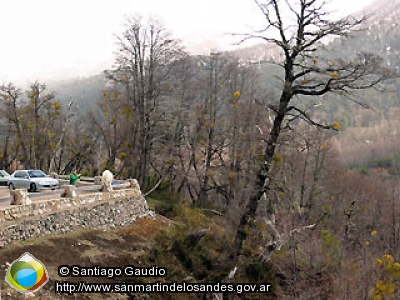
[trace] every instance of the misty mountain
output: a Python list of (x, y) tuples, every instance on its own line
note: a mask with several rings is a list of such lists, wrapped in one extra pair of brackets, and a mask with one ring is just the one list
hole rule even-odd
[[(365, 14), (368, 18), (359, 31), (354, 32), (347, 38), (334, 39), (329, 45), (328, 48), (329, 53), (334, 53), (338, 57), (349, 57), (353, 56), (358, 52), (368, 52), (375, 53), (382, 57), (386, 66), (395, 70), (398, 74), (400, 70), (400, 10), (400, 1), (396, 0), (388, 0), (384, 1), (376, 1), (356, 15), (360, 17)], [(381, 91), (367, 90), (359, 93), (358, 98), (365, 103), (382, 112), (385, 118), (389, 118), (390, 108), (400, 106), (398, 101), (400, 93), (400, 82), (397, 80), (393, 80), (388, 87), (387, 92), (383, 93)], [(369, 120), (372, 122), (378, 122), (379, 117), (374, 120)]]
[[(377, 0), (359, 12), (354, 14), (358, 19), (367, 14), (368, 18), (363, 24), (359, 31), (354, 31), (347, 37), (336, 38), (331, 41), (321, 50), (319, 55), (323, 55), (325, 59), (334, 61), (338, 59), (351, 57), (361, 51), (377, 53), (385, 60), (386, 65), (398, 71), (400, 70), (400, 33), (399, 29), (400, 11), (400, 0), (387, 0), (383, 1)], [(386, 93), (370, 90), (359, 92), (356, 96), (357, 100), (369, 105), (382, 113), (372, 113), (337, 95), (330, 96), (323, 99), (310, 98), (305, 101), (307, 105), (313, 100), (318, 107), (318, 115), (329, 123), (336, 119), (342, 124), (343, 128), (350, 126), (367, 126), (381, 121), (383, 115), (386, 119), (390, 117), (390, 108), (399, 106), (398, 100), (399, 96), (400, 82), (393, 82), (389, 89), (393, 92)], [(277, 64), (282, 61), (283, 57), (281, 50), (274, 44), (259, 43), (259, 44), (241, 48), (229, 52), (241, 59), (243, 63), (253, 65), (258, 70), (262, 85), (268, 85), (268, 95), (271, 101), (278, 97), (282, 82), (278, 79), (282, 74), (282, 70)], [(78, 104), (83, 113), (97, 107), (96, 102), (102, 99), (102, 94), (107, 82), (102, 73), (92, 77), (52, 82), (48, 84), (49, 88), (57, 93), (58, 100), (67, 104), (72, 97)], [(197, 60), (195, 54), (192, 59)]]
[(59, 81), (53, 81), (47, 82), (48, 88), (56, 93), (56, 99), (63, 104), (66, 104), (73, 100), (81, 113), (84, 113), (91, 109), (96, 109), (96, 102), (102, 100), (103, 92), (106, 87), (106, 80), (103, 74), (99, 74), (88, 77), (80, 78), (70, 79)]
[[(327, 61), (332, 61), (354, 57), (358, 52), (369, 52), (377, 54), (382, 57), (386, 65), (398, 72), (400, 71), (400, 0), (387, 0), (383, 1), (377, 0), (353, 16), (357, 18), (368, 17), (358, 31), (352, 31), (348, 37), (342, 37), (333, 39), (322, 48), (317, 54)], [(373, 90), (360, 91), (355, 95), (356, 99), (382, 113), (371, 113), (338, 95), (315, 99), (315, 103), (318, 107), (318, 113), (328, 121), (339, 120), (344, 127), (351, 126), (367, 126), (375, 123), (379, 123), (382, 118), (390, 118), (390, 108), (399, 106), (400, 82), (393, 80), (388, 87), (389, 92), (385, 93)], [(274, 44), (264, 43), (238, 50), (232, 51), (233, 54), (248, 62), (259, 66), (260, 73), (264, 81), (271, 85), (271, 88), (279, 93), (281, 82), (275, 78), (282, 76), (280, 68), (276, 65), (284, 60), (281, 49)], [(307, 99), (307, 103), (313, 99)]]

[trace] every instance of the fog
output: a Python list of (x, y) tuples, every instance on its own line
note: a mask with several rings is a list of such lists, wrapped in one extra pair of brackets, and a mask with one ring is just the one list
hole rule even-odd
[[(145, 17), (151, 16), (161, 19), (176, 38), (181, 39), (189, 51), (199, 53), (209, 51), (211, 47), (221, 50), (231, 49), (234, 41), (228, 33), (248, 32), (252, 29), (260, 29), (263, 24), (263, 17), (253, 0), (208, 0), (198, 1), (176, 0), (171, 1), (159, 0), (105, 0), (100, 2), (93, 0), (71, 0), (65, 1), (43, 0), (1, 0), (2, 14), (0, 18), (0, 83), (5, 81), (44, 80), (88, 75), (97, 73), (111, 65), (115, 48), (115, 34), (122, 32), (125, 16), (139, 14)], [(352, 1), (338, 0), (332, 2), (332, 7), (340, 16), (356, 11), (371, 1)]]

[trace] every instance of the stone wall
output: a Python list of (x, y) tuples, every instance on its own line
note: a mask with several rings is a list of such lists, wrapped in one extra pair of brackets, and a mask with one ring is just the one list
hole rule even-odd
[(35, 202), (29, 205), (11, 206), (0, 211), (0, 246), (19, 240), (24, 240), (47, 234), (62, 234), (78, 228), (88, 228), (111, 229), (117, 226), (129, 225), (137, 219), (145, 217), (151, 217), (152, 215), (148, 208), (147, 202), (140, 192), (134, 189), (126, 189), (104, 193), (96, 193), (77, 196), (76, 198), (66, 198)]

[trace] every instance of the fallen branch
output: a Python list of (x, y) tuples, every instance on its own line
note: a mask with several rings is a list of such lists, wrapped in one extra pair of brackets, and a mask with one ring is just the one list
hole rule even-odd
[(265, 224), (269, 226), (274, 232), (272, 240), (268, 243), (266, 245), (263, 252), (259, 255), (259, 259), (264, 262), (265, 262), (269, 261), (273, 252), (278, 251), (287, 243), (289, 239), (299, 234), (303, 231), (307, 229), (313, 229), (316, 225), (317, 224), (313, 224), (304, 226), (290, 230), (288, 234), (281, 234), (277, 229), (274, 222), (272, 222), (267, 218), (265, 216), (264, 220)]
[(164, 175), (155, 185), (154, 187), (144, 194), (144, 198), (145, 197), (149, 195), (156, 190), (159, 186), (164, 180), (169, 172), (171, 170), (172, 166), (170, 166), (167, 171), (166, 171)]
[(157, 183), (152, 189), (145, 193), (144, 197), (148, 196), (149, 195), (157, 189), (162, 182), (164, 178), (161, 178)]

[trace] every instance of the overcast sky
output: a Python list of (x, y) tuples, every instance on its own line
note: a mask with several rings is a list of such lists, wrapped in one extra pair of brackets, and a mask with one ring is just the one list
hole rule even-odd
[[(252, 0), (87, 0), (0, 0), (0, 84), (6, 81), (27, 81), (55, 79), (73, 76), (85, 76), (97, 73), (110, 66), (116, 46), (114, 35), (121, 33), (125, 16), (138, 14), (160, 18), (175, 37), (182, 39), (189, 49), (199, 49), (206, 51), (204, 45), (226, 47), (227, 43), (226, 33), (243, 32), (262, 27), (260, 12)], [(374, 0), (333, 0), (332, 8), (344, 15), (355, 12)], [(198, 46), (203, 43), (203, 48)]]

